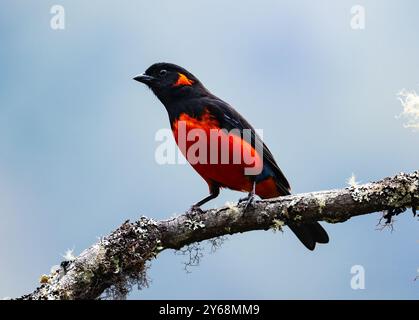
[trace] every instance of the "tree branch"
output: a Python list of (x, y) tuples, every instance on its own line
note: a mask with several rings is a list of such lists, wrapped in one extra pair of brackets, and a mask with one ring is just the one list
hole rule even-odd
[(411, 207), (415, 215), (419, 202), (419, 170), (411, 174), (401, 174), (368, 184), (352, 186), (344, 189), (299, 194), (256, 202), (245, 211), (243, 205), (233, 205), (201, 212), (188, 212), (168, 220), (157, 221), (144, 217), (134, 222), (127, 221), (112, 233), (84, 251), (74, 260), (61, 262), (61, 267), (41, 277), (41, 285), (33, 292), (18, 299), (95, 299), (102, 296), (105, 290), (115, 298), (123, 298), (129, 291), (132, 285), (147, 286), (146, 272), (149, 261), (157, 256), (164, 249), (179, 249), (186, 245), (221, 236), (254, 230), (280, 229), (289, 222), (300, 223), (315, 221), (325, 221), (331, 223), (343, 222), (352, 217), (380, 211), (384, 211), (384, 217), (387, 223), (391, 222), (392, 217)]

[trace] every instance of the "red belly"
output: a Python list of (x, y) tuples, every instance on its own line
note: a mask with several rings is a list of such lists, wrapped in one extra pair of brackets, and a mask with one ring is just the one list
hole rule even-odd
[[(222, 131), (219, 127), (218, 121), (212, 117), (208, 113), (204, 113), (199, 120), (183, 113), (173, 125), (173, 132), (177, 143), (184, 156), (193, 167), (206, 181), (210, 186), (215, 183), (221, 187), (225, 187), (233, 190), (249, 192), (253, 189), (251, 176), (245, 173), (245, 169), (252, 168), (253, 172), (260, 173), (263, 165), (263, 159), (250, 144), (237, 135)], [(263, 198), (269, 198), (279, 196), (273, 177), (260, 182), (256, 186), (256, 193)], [(215, 132), (217, 132), (218, 137), (214, 139)], [(248, 155), (246, 159), (244, 155)]]

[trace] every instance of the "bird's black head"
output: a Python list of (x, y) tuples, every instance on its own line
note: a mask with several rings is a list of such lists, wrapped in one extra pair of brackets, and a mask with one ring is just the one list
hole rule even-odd
[(134, 80), (141, 82), (147, 85), (161, 101), (165, 104), (181, 99), (190, 97), (201, 96), (209, 93), (203, 86), (197, 78), (185, 69), (177, 65), (169, 63), (156, 63), (149, 67), (144, 73), (134, 77)]

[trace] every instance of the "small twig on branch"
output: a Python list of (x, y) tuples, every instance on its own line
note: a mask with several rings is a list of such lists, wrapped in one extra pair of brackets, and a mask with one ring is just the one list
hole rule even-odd
[(67, 261), (65, 266), (53, 271), (50, 275), (43, 276), (41, 286), (31, 293), (23, 296), (19, 299), (95, 299), (101, 297), (106, 290), (112, 297), (123, 298), (134, 284), (141, 288), (147, 286), (146, 270), (149, 262), (165, 249), (179, 249), (197, 242), (222, 236), (254, 230), (280, 229), (289, 222), (300, 223), (315, 221), (325, 221), (331, 223), (344, 222), (352, 217), (385, 210), (385, 219), (391, 222), (392, 218), (408, 208), (413, 208), (414, 215), (419, 201), (419, 170), (411, 174), (401, 174), (371, 183), (353, 186), (343, 189), (299, 194), (256, 202), (244, 212), (244, 205), (231, 205), (217, 209), (213, 209), (202, 212), (189, 212), (168, 220), (157, 221), (144, 217), (134, 222), (127, 221), (112, 233), (81, 253), (78, 257), (71, 261)]

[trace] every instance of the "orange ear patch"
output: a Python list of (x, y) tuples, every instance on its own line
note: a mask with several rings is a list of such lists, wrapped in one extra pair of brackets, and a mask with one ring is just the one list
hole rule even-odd
[(194, 82), (194, 81), (190, 79), (185, 75), (181, 73), (178, 73), (179, 77), (177, 81), (173, 86), (182, 86), (180, 85), (187, 86), (191, 86)]

